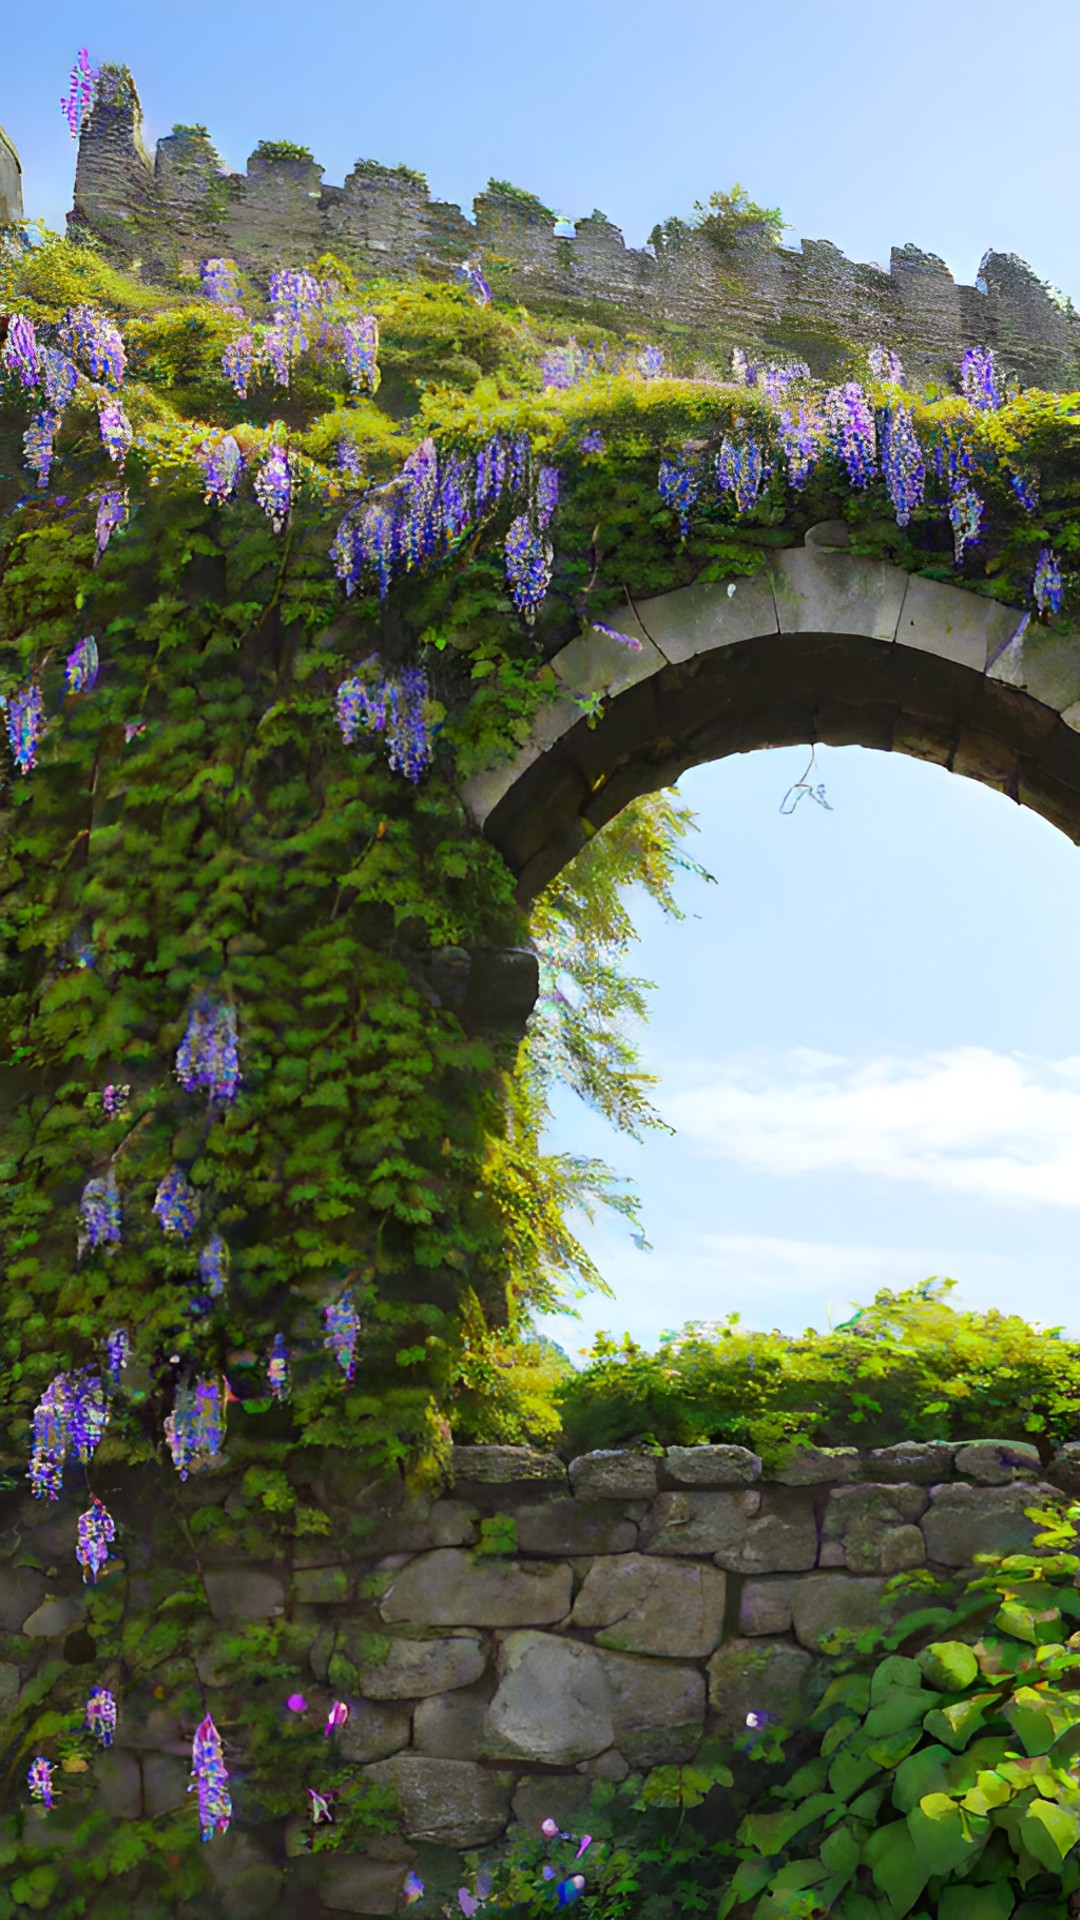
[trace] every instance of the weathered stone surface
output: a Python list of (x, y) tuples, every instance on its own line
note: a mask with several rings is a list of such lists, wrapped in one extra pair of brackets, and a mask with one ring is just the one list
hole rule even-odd
[(665, 1474), (682, 1487), (728, 1487), (750, 1485), (760, 1479), (762, 1470), (761, 1457), (740, 1446), (718, 1444), (667, 1448), (663, 1464)]
[(557, 1554), (618, 1554), (632, 1549), (637, 1543), (638, 1528), (607, 1501), (567, 1498), (514, 1509), (519, 1550), (524, 1553)]
[(403, 1754), (364, 1769), (367, 1777), (396, 1791), (402, 1806), (404, 1831), (408, 1838), (463, 1849), (487, 1844), (505, 1831), (515, 1775), (488, 1769), (473, 1763)]
[(378, 1611), (385, 1622), (412, 1622), (422, 1625), (509, 1627), (548, 1625), (565, 1618), (570, 1610), (572, 1595), (572, 1572), (565, 1562), (502, 1562), (478, 1560), (465, 1550), (444, 1549), (417, 1556), (403, 1568), (383, 1597)]
[(895, 635), (897, 643), (962, 664), (982, 674), (995, 647), (1012, 636), (1022, 612), (953, 585), (912, 575), (906, 577), (906, 587)]
[(866, 1479), (864, 1456), (859, 1449), (851, 1447), (832, 1448), (799, 1448), (788, 1466), (778, 1470), (770, 1477), (781, 1485), (795, 1487), (828, 1483), (843, 1484)]
[(731, 1493), (698, 1491), (659, 1494), (640, 1530), (640, 1545), (654, 1555), (710, 1553), (716, 1566), (731, 1572), (752, 1573), (809, 1569), (817, 1563), (817, 1533), (812, 1507), (805, 1501), (777, 1487), (764, 1492), (756, 1488)]
[(81, 1596), (55, 1594), (47, 1596), (29, 1617), (23, 1621), (21, 1630), (28, 1638), (52, 1638), (68, 1633), (83, 1616), (83, 1600)]
[(419, 1700), (414, 1712), (412, 1744), (415, 1751), (433, 1757), (476, 1761), (485, 1758), (484, 1723), (491, 1696), (490, 1684), (485, 1683)]
[(25, 1619), (34, 1613), (40, 1604), (45, 1593), (46, 1583), (43, 1573), (30, 1568), (20, 1567), (6, 1567), (0, 1570), (0, 1629), (9, 1633), (20, 1632)]
[(769, 560), (780, 632), (789, 633), (850, 633), (885, 642), (894, 640), (909, 578), (901, 569), (881, 560), (804, 546), (773, 551)]
[(178, 1757), (158, 1752), (148, 1752), (143, 1756), (142, 1765), (144, 1808), (146, 1816), (151, 1817), (174, 1811), (187, 1804), (187, 1790), (191, 1777), (191, 1767)]
[(629, 1763), (615, 1747), (593, 1758), (578, 1763), (575, 1771), (586, 1775), (591, 1779), (598, 1779), (619, 1783), (627, 1778), (631, 1770)]
[(406, 1748), (410, 1743), (411, 1717), (408, 1710), (390, 1703), (366, 1698), (358, 1700), (354, 1697), (351, 1702), (349, 1719), (337, 1734), (338, 1749), (345, 1760), (357, 1763), (368, 1763), (384, 1759)]
[(1080, 1442), (1072, 1442), (1064, 1445), (1059, 1449), (1049, 1467), (1044, 1470), (1043, 1477), (1056, 1487), (1071, 1494), (1080, 1494)]
[(821, 1651), (821, 1640), (839, 1628), (861, 1629), (898, 1618), (903, 1607), (895, 1602), (891, 1611), (884, 1599), (885, 1577), (856, 1577), (846, 1574), (812, 1573), (786, 1581), (746, 1583), (740, 1601), (740, 1632), (748, 1635), (779, 1634), (793, 1626), (798, 1643), (814, 1652)]
[(726, 1733), (744, 1733), (747, 1713), (764, 1711), (791, 1725), (797, 1724), (806, 1708), (808, 1684), (817, 1664), (810, 1651), (783, 1641), (765, 1642), (739, 1638), (726, 1643), (713, 1654), (708, 1666), (708, 1698), (717, 1723)]
[(722, 1639), (726, 1594), (726, 1575), (720, 1570), (691, 1561), (660, 1560), (642, 1553), (597, 1556), (575, 1601), (570, 1624), (576, 1628), (597, 1628), (596, 1644), (611, 1650), (686, 1658), (701, 1658), (712, 1652)]
[(973, 1564), (975, 1553), (1006, 1554), (1028, 1550), (1039, 1525), (1025, 1517), (1024, 1508), (1062, 1504), (1062, 1491), (1043, 1482), (1024, 1482), (998, 1487), (974, 1486), (959, 1482), (931, 1488), (931, 1505), (920, 1521), (929, 1560), (947, 1567), (965, 1567)]
[(374, 1860), (362, 1854), (328, 1856), (327, 1864), (321, 1868), (317, 1882), (319, 1897), (324, 1905), (333, 1911), (367, 1915), (387, 1915), (396, 1912), (402, 1893), (405, 1873), (399, 1863)]
[(117, 1818), (130, 1819), (140, 1818), (142, 1808), (142, 1776), (139, 1762), (134, 1753), (114, 1746), (96, 1755), (93, 1764), (95, 1794), (106, 1811)]
[(346, 1602), (349, 1597), (349, 1582), (346, 1570), (339, 1566), (324, 1566), (298, 1570), (294, 1573), (293, 1584), (294, 1597), (297, 1603), (303, 1605), (319, 1605)]
[(361, 1684), (365, 1696), (373, 1700), (412, 1699), (470, 1685), (481, 1677), (487, 1662), (486, 1652), (478, 1637), (454, 1634), (436, 1639), (392, 1639), (385, 1661), (360, 1665)]
[(664, 656), (646, 636), (630, 609), (604, 621), (638, 641), (637, 651), (593, 629), (586, 635), (571, 642), (551, 658), (550, 665), (558, 679), (570, 694), (583, 697), (604, 693), (614, 696), (664, 665)]
[(622, 1450), (600, 1450), (579, 1457), (570, 1463), (569, 1475), (574, 1494), (583, 1499), (632, 1499), (650, 1498), (658, 1491), (657, 1464), (655, 1457)]
[(281, 1617), (284, 1612), (284, 1585), (281, 1575), (274, 1571), (246, 1566), (205, 1568), (204, 1579), (208, 1599), (215, 1618), (222, 1621), (251, 1621)]
[(853, 1573), (892, 1573), (922, 1565), (926, 1558), (925, 1541), (915, 1523), (929, 1506), (929, 1492), (923, 1487), (898, 1483), (885, 1486), (855, 1484), (831, 1489), (823, 1525), (819, 1567), (845, 1567)]
[[(656, 596), (639, 604), (642, 624), (625, 626), (627, 632), (637, 636), (646, 628), (666, 661), (675, 665), (708, 651), (778, 631), (776, 607), (768, 579), (751, 577), (729, 582), (698, 583), (675, 594)], [(606, 623), (622, 628), (625, 623), (621, 611), (616, 617), (606, 616)]]
[(451, 1471), (455, 1482), (502, 1485), (526, 1482), (565, 1483), (566, 1471), (564, 1463), (556, 1457), (528, 1447), (508, 1446), (462, 1446), (453, 1446), (451, 1456)]
[(20, 1676), (19, 1669), (14, 1663), (0, 1662), (0, 1720), (16, 1706), (20, 1688)]
[(1039, 1451), (1033, 1444), (999, 1439), (982, 1439), (972, 1441), (958, 1447), (955, 1456), (955, 1472), (979, 1484), (990, 1486), (1009, 1484), (1018, 1480), (1037, 1478), (1040, 1471)]
[(955, 1449), (954, 1443), (905, 1441), (888, 1447), (871, 1449), (864, 1454), (865, 1480), (876, 1484), (895, 1482), (924, 1485), (943, 1483), (951, 1470)]
[(760, 1580), (747, 1580), (739, 1596), (739, 1627), (742, 1634), (750, 1636), (783, 1634), (791, 1630), (792, 1624), (792, 1596), (795, 1583), (793, 1579), (775, 1578)]
[(615, 1742), (612, 1695), (599, 1652), (584, 1644), (534, 1632), (509, 1633), (500, 1645), (498, 1660), (499, 1682), (483, 1723), (486, 1749), (494, 1758), (513, 1757), (553, 1765), (573, 1763), (603, 1751)]
[(634, 1768), (689, 1762), (704, 1731), (705, 1705), (705, 1680), (697, 1667), (597, 1650), (610, 1689), (614, 1722), (614, 1743)]
[(225, 1886), (220, 1889), (218, 1897), (222, 1920), (259, 1920), (259, 1916), (273, 1912), (280, 1902), (284, 1881), (283, 1870), (265, 1861), (247, 1867)]
[(454, 1499), (432, 1501), (421, 1495), (403, 1503), (399, 1509), (380, 1518), (363, 1543), (364, 1554), (379, 1556), (390, 1551), (416, 1552), (445, 1547), (473, 1545), (478, 1537), (477, 1510), (467, 1502)]
[(538, 1836), (543, 1820), (550, 1817), (556, 1820), (561, 1830), (573, 1831), (575, 1821), (584, 1814), (591, 1789), (590, 1779), (579, 1774), (525, 1777), (519, 1781), (511, 1802), (514, 1815), (532, 1836)]

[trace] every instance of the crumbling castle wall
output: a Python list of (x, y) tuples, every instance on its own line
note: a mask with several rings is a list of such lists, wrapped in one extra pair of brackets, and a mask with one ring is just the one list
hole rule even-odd
[(2, 127), (0, 127), (0, 228), (23, 218), (21, 165), (17, 151)]
[(889, 271), (850, 261), (827, 240), (803, 240), (800, 250), (776, 246), (764, 235), (744, 234), (722, 249), (702, 233), (683, 229), (645, 249), (627, 248), (621, 231), (598, 212), (577, 223), (573, 238), (556, 237), (550, 215), (523, 196), (488, 191), (476, 197), (472, 222), (457, 207), (433, 200), (421, 176), (362, 159), (339, 187), (325, 184), (318, 164), (252, 155), (243, 174), (227, 173), (208, 136), (193, 129), (159, 140), (153, 161), (143, 145), (139, 96), (127, 70), (109, 69), (81, 134), (70, 231), (92, 237), (118, 264), (138, 262), (147, 279), (170, 278), (209, 257), (228, 256), (259, 280), (273, 268), (336, 252), (368, 275), (452, 277), (466, 256), (480, 253), (493, 288), (534, 307), (645, 332), (661, 321), (687, 327), (722, 350), (733, 345), (804, 358), (817, 376), (829, 373), (857, 346), (879, 341), (899, 352), (915, 382), (953, 371), (968, 346), (989, 345), (1023, 384), (1064, 391), (1080, 387), (1080, 317), (1063, 310), (1026, 264), (1013, 254), (987, 253), (974, 288), (957, 284), (943, 261), (910, 245), (892, 249)]

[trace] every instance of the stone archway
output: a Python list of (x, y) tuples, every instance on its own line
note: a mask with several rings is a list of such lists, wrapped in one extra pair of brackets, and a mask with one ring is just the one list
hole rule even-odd
[[(531, 740), (513, 760), (474, 776), (462, 791), (470, 816), (515, 872), (521, 903), (528, 904), (587, 840), (633, 798), (674, 783), (689, 767), (733, 753), (796, 744), (857, 745), (910, 754), (990, 785), (1038, 812), (1080, 845), (1080, 636), (1056, 637), (1033, 625), (1018, 637), (1021, 611), (959, 587), (909, 574), (887, 562), (847, 552), (847, 523), (829, 522), (809, 530), (803, 547), (778, 550), (760, 574), (733, 582), (692, 585), (646, 601), (609, 621), (642, 643), (638, 653), (596, 632), (569, 644), (551, 663), (565, 692), (537, 717)], [(575, 699), (605, 695), (601, 715), (591, 726)]]

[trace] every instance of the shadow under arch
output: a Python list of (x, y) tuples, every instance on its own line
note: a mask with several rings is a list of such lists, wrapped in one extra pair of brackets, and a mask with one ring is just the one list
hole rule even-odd
[[(593, 834), (634, 798), (672, 784), (691, 767), (732, 754), (788, 745), (855, 745), (910, 754), (989, 785), (1036, 811), (1080, 845), (1080, 636), (1050, 636), (1041, 628), (1017, 637), (1021, 610), (839, 549), (848, 529), (832, 524), (809, 531), (806, 547), (775, 552), (765, 573), (731, 583), (700, 583), (642, 603), (635, 618), (618, 619), (619, 627), (642, 644), (638, 653), (597, 633), (572, 643), (552, 663), (564, 691), (539, 717), (530, 741), (511, 762), (474, 777), (462, 792), (474, 822), (501, 853), (517, 879), (517, 899), (527, 906)], [(601, 694), (601, 714), (590, 726), (579, 700)]]

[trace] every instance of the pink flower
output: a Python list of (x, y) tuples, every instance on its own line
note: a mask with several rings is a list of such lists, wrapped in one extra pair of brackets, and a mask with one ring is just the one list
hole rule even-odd
[(332, 1732), (345, 1725), (349, 1716), (349, 1709), (346, 1703), (339, 1701), (335, 1701), (328, 1717), (325, 1730), (325, 1737), (329, 1737)]
[(291, 1711), (299, 1713), (303, 1712), (307, 1710), (307, 1705), (306, 1701), (302, 1695), (298, 1693), (294, 1693), (289, 1696), (286, 1702), (287, 1708)]

